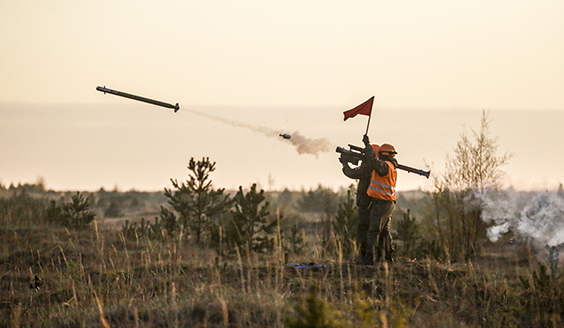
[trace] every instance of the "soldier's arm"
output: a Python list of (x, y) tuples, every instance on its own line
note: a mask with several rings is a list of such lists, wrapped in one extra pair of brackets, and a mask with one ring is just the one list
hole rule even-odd
[(379, 159), (375, 159), (373, 162), (372, 166), (374, 170), (380, 176), (385, 176), (389, 173), (389, 169), (390, 169), (388, 165), (385, 161)]
[(365, 163), (362, 163), (359, 167), (355, 168), (350, 167), (348, 162), (344, 161), (340, 162), (343, 164), (342, 170), (344, 175), (352, 179), (360, 179), (365, 176), (371, 173), (370, 168), (366, 166), (368, 165), (362, 165)]
[(371, 168), (373, 170), (380, 176), (384, 176), (388, 174), (389, 168), (387, 164), (383, 161), (378, 158), (376, 153), (370, 144), (368, 136), (364, 134), (363, 138), (363, 142), (365, 146), (364, 150), (365, 154), (368, 159), (368, 164)]

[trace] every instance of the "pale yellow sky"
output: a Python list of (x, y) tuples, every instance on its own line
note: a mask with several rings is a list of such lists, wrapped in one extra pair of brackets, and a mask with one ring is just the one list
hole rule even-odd
[(453, 107), (502, 109), (564, 109), (564, 1), (296, 1), (140, 1), (0, 0), (0, 101), (46, 103), (108, 102), (92, 91), (98, 84), (148, 95), (183, 105), (213, 105), (348, 106), (358, 100), (376, 95), (376, 105), (385, 108), (438, 108)]
[[(318, 184), (343, 185), (350, 183), (341, 174), (336, 154), (299, 155), (283, 140), (264, 138), (256, 133), (188, 113), (192, 109), (271, 129), (299, 133), (312, 138), (328, 138), (334, 145), (359, 144), (366, 125), (364, 117), (342, 123), (342, 112), (375, 95), (375, 114), (370, 132), (374, 142), (391, 142), (400, 147), (401, 163), (422, 168), (424, 161), (436, 163), (441, 170), (444, 156), (455, 144), (464, 127), (477, 129), (482, 109), (495, 111), (493, 135), (500, 134), (501, 152), (513, 152), (517, 155), (508, 169), (513, 185), (544, 187), (564, 181), (564, 159), (555, 141), (563, 140), (564, 79), (564, 1), (139, 1), (0, 0), (0, 184), (32, 182), (41, 175), (49, 187), (88, 189), (120, 187), (146, 189), (169, 187), (169, 178), (185, 178), (188, 158), (207, 156), (218, 162), (217, 182), (220, 186), (235, 188), (257, 182), (275, 187), (310, 187)], [(181, 105), (180, 113), (96, 92), (98, 85)], [(536, 165), (528, 150), (542, 144), (545, 164), (541, 175), (530, 176)], [(421, 179), (407, 174), (400, 176), (399, 189), (423, 186)], [(429, 110), (416, 118), (395, 116), (409, 112), (392, 109)], [(507, 125), (507, 111), (525, 112)]]

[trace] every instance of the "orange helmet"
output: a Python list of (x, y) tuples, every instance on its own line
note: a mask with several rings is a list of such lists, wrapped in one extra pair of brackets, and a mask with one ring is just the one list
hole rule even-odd
[(381, 153), (388, 153), (390, 157), (391, 156), (394, 157), (397, 153), (394, 146), (390, 144), (385, 143), (380, 146), (379, 151)]
[(371, 144), (371, 145), (377, 155), (379, 152), (380, 146), (376, 144)]

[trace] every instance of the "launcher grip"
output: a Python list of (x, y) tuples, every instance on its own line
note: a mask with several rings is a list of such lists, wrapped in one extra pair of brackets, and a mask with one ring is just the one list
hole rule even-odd
[(355, 165), (358, 165), (359, 160), (364, 160), (365, 157), (364, 154), (350, 150), (340, 147), (336, 147), (336, 152), (340, 153), (342, 158), (346, 161)]

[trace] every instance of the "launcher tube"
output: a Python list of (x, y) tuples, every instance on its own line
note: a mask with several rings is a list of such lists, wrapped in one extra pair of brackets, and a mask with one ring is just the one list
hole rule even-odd
[(408, 172), (410, 173), (414, 173), (419, 175), (424, 176), (428, 179), (430, 175), (430, 171), (426, 171), (410, 167), (405, 165), (399, 164), (398, 164), (397, 168)]
[[(359, 161), (364, 160), (366, 155), (364, 153), (364, 148), (349, 144), (350, 149), (346, 149), (341, 147), (336, 147), (336, 152), (341, 153), (341, 157), (351, 164), (357, 165)], [(429, 178), (430, 174), (430, 171), (426, 171), (407, 166), (408, 165), (398, 164), (397, 169), (403, 170), (408, 172), (417, 174)]]

